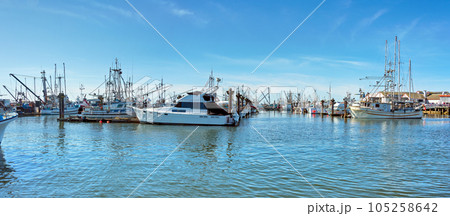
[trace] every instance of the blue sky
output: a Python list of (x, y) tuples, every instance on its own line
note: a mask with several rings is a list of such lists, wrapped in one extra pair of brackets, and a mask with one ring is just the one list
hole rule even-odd
[[(384, 69), (385, 39), (392, 45), (396, 34), (401, 42), (402, 71), (406, 72), (408, 68), (407, 60), (411, 59), (415, 90), (450, 90), (450, 12), (450, 3), (446, 1), (371, 1), (327, 0), (255, 73), (251, 71), (323, 0), (300, 1), (296, 0), (275, 1), (271, 0), (249, 1), (188, 0), (129, 0), (201, 73), (198, 73), (188, 64), (123, 0), (73, 0), (69, 1), (39, 0), (20, 1), (0, 0), (0, 65), (1, 83), (13, 89), (15, 84), (7, 74), (12, 73), (40, 76), (40, 71), (45, 70), (53, 74), (55, 62), (60, 69), (65, 61), (68, 81), (69, 96), (79, 95), (79, 84), (83, 84), (88, 92), (101, 84), (116, 56), (121, 63), (125, 76), (132, 76), (135, 81), (145, 76), (163, 80), (174, 85), (172, 91), (182, 91), (193, 85), (204, 85), (212, 68), (224, 81), (223, 86), (247, 85), (252, 86), (296, 86), (299, 90), (311, 85), (324, 97), (331, 82), (334, 97), (340, 99), (348, 92), (356, 93), (360, 87), (368, 91), (372, 81), (359, 81), (361, 77), (382, 75)], [(0, 94), (7, 94), (2, 88)], [(27, 78), (27, 84), (33, 83)]]

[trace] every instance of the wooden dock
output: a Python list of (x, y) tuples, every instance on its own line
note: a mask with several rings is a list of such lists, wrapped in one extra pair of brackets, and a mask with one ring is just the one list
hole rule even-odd
[(58, 121), (71, 122), (91, 122), (110, 123), (139, 123), (139, 121), (137, 117), (104, 117), (100, 116), (96, 117), (87, 117), (79, 115), (70, 115), (70, 116), (63, 118), (58, 118)]
[(450, 115), (450, 104), (437, 105), (433, 104), (427, 104), (429, 105), (424, 105), (424, 109), (423, 113), (425, 114), (440, 115)]

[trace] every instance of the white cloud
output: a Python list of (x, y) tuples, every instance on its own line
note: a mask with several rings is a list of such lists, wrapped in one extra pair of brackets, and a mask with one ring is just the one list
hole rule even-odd
[(360, 31), (365, 28), (369, 26), (382, 16), (384, 14), (389, 10), (386, 9), (382, 9), (378, 11), (373, 15), (371, 16), (361, 20), (356, 27), (352, 32), (351, 37), (353, 39), (359, 31)]
[(127, 10), (117, 7), (114, 6), (109, 4), (105, 4), (97, 2), (91, 2), (92, 5), (100, 9), (107, 10), (114, 13), (122, 16), (129, 17), (133, 16), (133, 12), (129, 10)]
[(399, 38), (400, 38), (404, 39), (407, 34), (412, 30), (413, 30), (418, 23), (420, 19), (418, 18), (415, 19), (405, 28), (399, 33)]
[(180, 17), (188, 15), (194, 15), (194, 13), (193, 12), (186, 9), (179, 9), (175, 8), (171, 10), (172, 14), (173, 14)]
[(377, 11), (373, 16), (366, 18), (362, 20), (361, 19), (360, 25), (363, 27), (369, 26), (380, 17), (387, 12), (387, 9), (382, 9), (378, 11)]

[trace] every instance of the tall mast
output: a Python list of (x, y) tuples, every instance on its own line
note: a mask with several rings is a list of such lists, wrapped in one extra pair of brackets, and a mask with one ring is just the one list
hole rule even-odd
[(385, 76), (387, 73), (387, 47), (388, 43), (386, 39), (385, 48)]
[(56, 96), (57, 92), (57, 67), (55, 63), (55, 70), (54, 83), (55, 81), (54, 86), (54, 93)]
[(49, 102), (47, 100), (47, 92), (46, 83), (45, 70), (44, 69), (41, 73), (42, 75), (43, 87), (44, 101), (45, 103)]
[(398, 42), (398, 97), (399, 101), (401, 98), (400, 94), (401, 90), (401, 80), (400, 65), (400, 39)]
[[(389, 71), (387, 69), (387, 63), (388, 65), (387, 58), (388, 42), (386, 39), (385, 46), (385, 76), (390, 76), (389, 75)], [(385, 82), (385, 88), (384, 90), (387, 94), (388, 88), (388, 82)], [(388, 77), (386, 77), (387, 80)]]
[(411, 100), (411, 59), (409, 59), (409, 97)]
[(394, 60), (393, 71), (392, 76), (393, 74), (392, 86), (393, 84), (392, 89), (392, 99), (396, 98), (395, 97), (396, 83), (395, 85), (396, 77), (397, 74), (396, 73), (397, 57), (397, 36), (395, 36), (394, 47)]

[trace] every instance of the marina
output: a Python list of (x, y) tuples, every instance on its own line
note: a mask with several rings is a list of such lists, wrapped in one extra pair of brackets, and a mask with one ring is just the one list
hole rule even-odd
[[(450, 196), (450, 84), (449, 73), (450, 45), (448, 24), (450, 7), (447, 2), (410, 1), (406, 2), (337, 0), (279, 1), (183, 1), (179, 0), (63, 1), (0, 1), (1, 46), (4, 52), (0, 52), (0, 198), (6, 198), (4, 215), (29, 215), (44, 210), (77, 215), (136, 215), (144, 212), (159, 215), (174, 215), (176, 210), (198, 215), (338, 215), (422, 214), (448, 215), (450, 208), (446, 201)], [(172, 199), (162, 206), (155, 198), (307, 198), (303, 199)], [(81, 205), (87, 199), (37, 199), (45, 204), (16, 198), (94, 198)], [(325, 211), (332, 203), (341, 206), (339, 211)], [(144, 198), (140, 199), (99, 199), (95, 198)], [(71, 202), (68, 208), (57, 202)]]
[[(172, 85), (160, 80), (145, 78), (136, 83), (125, 76), (117, 57), (103, 83), (88, 94), (83, 94), (84, 87), (80, 86), (81, 96), (71, 101), (61, 83), (63, 76), (51, 88), (43, 70), (41, 78), (44, 90), (42, 98), (15, 75), (10, 74), (28, 93), (10, 93), (14, 100), (2, 100), (1, 137), (6, 137), (1, 143), (0, 174), (1, 184), (0, 197), (386, 197), (446, 197), (450, 195), (448, 188), (448, 161), (450, 120), (448, 113), (450, 93), (446, 92), (412, 91), (411, 60), (409, 67), (409, 89), (405, 92), (399, 86), (406, 86), (396, 79), (400, 76), (400, 67), (390, 62), (386, 54), (385, 73), (369, 92), (359, 91), (357, 100), (350, 92), (339, 102), (333, 98), (330, 84), (327, 98), (319, 96), (315, 87), (307, 87), (300, 91), (291, 87), (278, 87), (220, 86), (223, 80), (211, 72), (205, 85), (191, 88), (180, 93), (169, 94)], [(308, 180), (302, 183), (292, 169), (302, 169)], [(159, 180), (139, 183), (139, 179), (147, 179), (164, 163), (163, 167), (152, 177)], [(394, 60), (400, 66), (400, 58), (396, 54)], [(22, 136), (23, 128), (27, 128), (27, 136)]]

